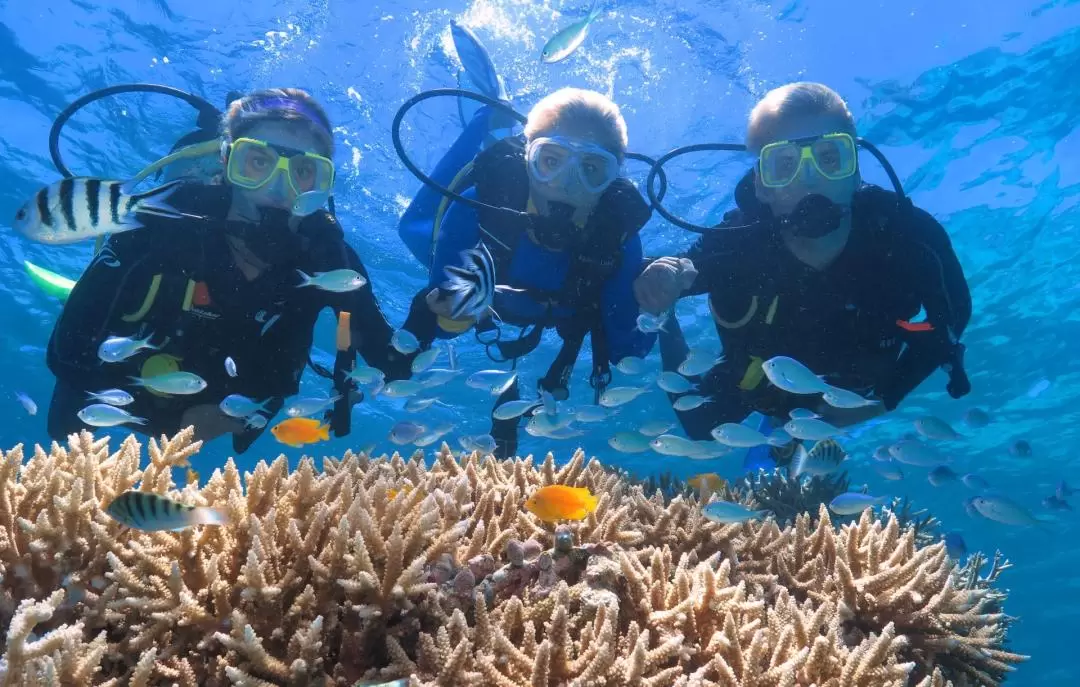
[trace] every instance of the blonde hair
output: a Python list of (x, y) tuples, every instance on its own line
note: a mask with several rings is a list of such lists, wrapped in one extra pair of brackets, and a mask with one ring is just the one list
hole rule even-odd
[(589, 131), (597, 137), (597, 143), (614, 154), (620, 163), (624, 160), (628, 145), (627, 126), (619, 108), (613, 101), (595, 91), (567, 87), (558, 90), (541, 99), (529, 112), (524, 132), (526, 139), (530, 141), (548, 134), (563, 126)]
[(822, 84), (810, 82), (796, 82), (771, 90), (751, 111), (747, 127), (746, 144), (748, 151), (756, 154), (766, 145), (776, 139), (781, 123), (794, 118), (823, 115), (835, 118), (838, 130), (856, 136), (855, 120), (846, 103), (837, 92)]
[(228, 142), (234, 140), (259, 123), (269, 121), (295, 122), (304, 125), (322, 144), (328, 157), (333, 157), (334, 145), (330, 121), (323, 107), (306, 91), (295, 88), (276, 88), (257, 91), (233, 101), (222, 118), (222, 136)]

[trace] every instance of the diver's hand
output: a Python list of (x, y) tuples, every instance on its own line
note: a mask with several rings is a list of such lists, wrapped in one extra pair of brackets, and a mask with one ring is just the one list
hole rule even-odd
[[(436, 316), (450, 320), (454, 319), (452, 316), (453, 297), (437, 287), (430, 290), (425, 299), (428, 307)], [(490, 308), (477, 319), (482, 320), (490, 315)]]
[(193, 425), (195, 429), (193, 441), (208, 441), (228, 433), (238, 434), (245, 430), (245, 425), (242, 420), (228, 416), (222, 411), (218, 405), (210, 404), (202, 404), (191, 407), (184, 411), (180, 424), (181, 428)]
[(670, 309), (685, 290), (691, 287), (698, 274), (693, 262), (687, 258), (663, 257), (654, 261), (647, 266), (633, 284), (634, 293), (640, 307), (643, 311), (654, 315), (658, 315)]

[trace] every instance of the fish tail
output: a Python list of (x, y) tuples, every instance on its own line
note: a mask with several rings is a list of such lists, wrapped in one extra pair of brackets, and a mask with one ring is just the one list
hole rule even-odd
[[(133, 213), (139, 213), (174, 219), (203, 219), (200, 217), (179, 211), (166, 201), (185, 181), (177, 179), (145, 192), (129, 195), (124, 208), (125, 216), (141, 226), (134, 218)], [(121, 187), (121, 191), (128, 190), (125, 185)], [(121, 224), (127, 225), (130, 221), (124, 220)]]
[(147, 419), (142, 417), (132, 415), (129, 421), (136, 424), (143, 425), (147, 425)]
[(146, 386), (144, 379), (140, 377), (134, 376), (129, 376), (128, 378), (134, 385), (142, 387)]
[(590, 23), (600, 16), (604, 11), (601, 0), (594, 0), (591, 7), (586, 22)]
[(791, 462), (790, 473), (792, 478), (796, 478), (800, 476), (805, 469), (806, 460), (808, 460), (809, 454), (803, 445), (799, 444), (796, 450), (796, 455)]
[(314, 282), (313, 278), (302, 270), (298, 269), (296, 270), (302, 281), (302, 283), (296, 286), (301, 289), (302, 287), (311, 286)]
[(319, 425), (317, 429), (317, 435), (319, 439), (325, 440), (329, 440), (329, 430), (331, 425), (324, 423)]
[(190, 514), (191, 524), (212, 525), (227, 525), (230, 521), (228, 515), (224, 510), (212, 507), (196, 507)]

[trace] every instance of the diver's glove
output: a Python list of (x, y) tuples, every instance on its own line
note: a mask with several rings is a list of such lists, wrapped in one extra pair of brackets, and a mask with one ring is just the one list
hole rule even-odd
[(950, 376), (946, 389), (952, 398), (961, 398), (971, 391), (971, 386), (965, 371), (963, 360), (965, 348), (946, 328), (940, 329), (929, 326), (906, 323), (898, 323), (900, 331), (899, 337), (907, 346), (898, 359), (892, 375), (875, 389), (887, 409), (891, 410), (939, 367)]

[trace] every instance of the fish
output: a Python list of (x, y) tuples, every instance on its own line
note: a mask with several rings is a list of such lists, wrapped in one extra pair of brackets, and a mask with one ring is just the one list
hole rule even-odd
[(735, 524), (766, 517), (769, 512), (768, 510), (752, 510), (741, 504), (721, 500), (709, 503), (702, 510), (704, 517), (711, 521), (723, 524)]
[(134, 402), (133, 396), (125, 390), (113, 388), (97, 392), (87, 392), (87, 398), (115, 406), (124, 406)]
[(880, 400), (865, 398), (859, 394), (854, 392), (836, 387), (829, 386), (827, 391), (823, 395), (824, 402), (833, 407), (844, 409), (857, 408), (881, 404)]
[(56, 182), (40, 190), (17, 211), (11, 227), (27, 238), (42, 243), (56, 245), (73, 243), (142, 228), (138, 215), (142, 214), (177, 219), (205, 219), (200, 217), (179, 212), (165, 201), (184, 183), (176, 180), (142, 193), (133, 193), (130, 186), (121, 181), (84, 177), (73, 177)]
[(15, 393), (16, 398), (20, 403), (29, 416), (37, 415), (38, 409), (37, 405), (33, 399), (29, 397), (26, 393), (20, 391)]
[(714, 428), (711, 432), (712, 437), (718, 442), (725, 445), (738, 448), (748, 448), (768, 444), (768, 439), (760, 432), (750, 427), (736, 423), (724, 423)]
[(696, 460), (711, 460), (728, 454), (733, 450), (727, 446), (711, 440), (694, 440), (691, 449), (684, 457)]
[(318, 289), (335, 293), (345, 293), (355, 291), (367, 285), (368, 281), (364, 276), (352, 269), (343, 268), (324, 272), (317, 272), (312, 276), (299, 269), (297, 271), (302, 281), (296, 288), (314, 287)]
[(824, 393), (832, 388), (822, 379), (801, 363), (792, 358), (784, 356), (776, 356), (762, 363), (762, 370), (771, 383), (782, 390), (795, 394), (804, 395)]
[(947, 483), (958, 479), (958, 475), (949, 467), (945, 465), (939, 465), (928, 472), (928, 480), (930, 484), (936, 487), (941, 486)]
[(575, 419), (579, 422), (590, 423), (601, 422), (607, 419), (611, 414), (607, 409), (602, 406), (596, 405), (586, 405), (578, 408), (575, 413)]
[(817, 419), (822, 416), (810, 410), (802, 408), (797, 408), (789, 411), (789, 418), (793, 420), (808, 419)]
[(135, 490), (129, 490), (122, 493), (110, 502), (105, 511), (108, 515), (121, 524), (131, 528), (149, 532), (168, 531), (180, 531), (198, 525), (211, 525), (220, 526), (228, 523), (229, 519), (225, 511), (213, 507), (187, 505), (155, 493)]
[(193, 484), (196, 486), (198, 486), (200, 479), (199, 472), (193, 469), (189, 468), (186, 471), (186, 484), (189, 485)]
[(791, 477), (796, 478), (804, 474), (808, 474), (812, 476), (822, 476), (834, 473), (849, 456), (840, 444), (830, 439), (826, 439), (815, 444), (811, 450), (807, 451), (801, 443), (796, 450), (796, 454), (791, 463), (790, 473)]
[(781, 447), (787, 446), (795, 439), (783, 429), (775, 429), (767, 438), (767, 442), (768, 446)]
[(98, 427), (110, 427), (130, 423), (144, 425), (148, 423), (145, 418), (134, 416), (127, 411), (109, 404), (93, 404), (77, 411), (77, 417), (87, 425)]
[(422, 412), (440, 401), (437, 397), (410, 397), (404, 405), (404, 410), (409, 413)]
[(425, 371), (416, 376), (414, 380), (425, 388), (431, 388), (444, 385), (458, 376), (462, 373), (460, 370), (452, 369), (433, 368)]
[(684, 377), (673, 371), (666, 371), (661, 373), (657, 381), (657, 385), (666, 392), (674, 394), (682, 394), (697, 389), (697, 385), (692, 383)]
[(393, 348), (403, 355), (408, 355), (419, 349), (419, 343), (415, 335), (404, 329), (400, 329), (395, 331), (391, 338), (391, 344)]
[(333, 406), (336, 402), (342, 398), (342, 394), (336, 394), (330, 397), (309, 397), (297, 399), (288, 405), (285, 410), (285, 415), (292, 418), (299, 417), (310, 417), (318, 414)]
[(945, 534), (943, 538), (948, 555), (954, 560), (959, 561), (966, 555), (967, 551), (966, 543), (960, 533), (954, 531)]
[(630, 402), (649, 390), (645, 387), (610, 387), (601, 394), (600, 401), (600, 405), (606, 408), (611, 408), (620, 406)]
[(549, 415), (546, 413), (541, 412), (534, 414), (526, 424), (526, 432), (533, 436), (542, 437), (548, 437), (559, 430), (567, 427), (572, 423), (574, 416), (570, 414), (561, 415)]
[(1026, 440), (1021, 439), (1014, 442), (1009, 448), (1009, 453), (1016, 457), (1030, 457), (1033, 452), (1031, 444)]
[(638, 430), (642, 435), (653, 437), (665, 434), (675, 427), (675, 423), (668, 420), (660, 419), (656, 419), (645, 422)]
[[(544, 412), (549, 415), (557, 415), (557, 401), (552, 393), (546, 390), (541, 389), (540, 394)], [(574, 411), (570, 410), (567, 412), (572, 415)]]
[(971, 498), (971, 504), (978, 513), (986, 518), (1000, 523), (1018, 526), (1045, 526), (1044, 522), (1038, 519), (1025, 508), (1000, 495), (993, 495), (985, 494)]
[(579, 428), (567, 427), (561, 427), (550, 431), (545, 434), (546, 437), (555, 440), (565, 440), (582, 436), (584, 436), (585, 432)]
[(888, 497), (875, 497), (865, 494), (854, 492), (849, 492), (836, 496), (828, 505), (829, 509), (833, 512), (840, 515), (851, 515), (860, 513), (865, 509), (881, 505), (888, 501)]
[(875, 470), (882, 478), (892, 481), (903, 480), (903, 473), (898, 463), (894, 461), (875, 463)]
[(703, 375), (716, 366), (725, 362), (726, 356), (691, 350), (686, 359), (678, 366), (677, 371), (680, 375), (687, 377), (697, 377)]
[(133, 384), (165, 394), (176, 395), (190, 395), (199, 393), (207, 388), (207, 382), (201, 377), (195, 373), (182, 371), (176, 371), (150, 377), (142, 377), (130, 376), (129, 378)]
[(491, 454), (496, 450), (497, 444), (495, 439), (489, 434), (484, 434), (480, 435), (464, 436), (458, 438), (459, 444), (467, 451), (476, 451), (482, 454)]
[(362, 386), (370, 386), (385, 379), (385, 373), (376, 368), (364, 365), (359, 365), (348, 373), (346, 377), (351, 380)]
[(989, 488), (989, 483), (983, 478), (973, 473), (969, 473), (962, 476), (961, 480), (966, 487), (976, 490), (984, 490)]
[(316, 419), (301, 417), (295, 417), (286, 419), (272, 427), (270, 431), (277, 441), (285, 445), (296, 448), (301, 447), (306, 444), (329, 440), (329, 424), (323, 423)]
[(1027, 393), (1028, 398), (1035, 399), (1051, 387), (1052, 384), (1050, 380), (1043, 378), (1035, 383), (1029, 390)]
[(266, 426), (269, 419), (265, 416), (257, 413), (250, 416), (245, 423), (245, 428), (261, 429)]
[(663, 455), (685, 457), (690, 457), (699, 453), (701, 449), (693, 440), (669, 434), (663, 434), (653, 439), (650, 443), (650, 447), (655, 451)]
[(1051, 495), (1046, 497), (1042, 501), (1042, 505), (1047, 508), (1053, 510), (1072, 510), (1071, 506), (1062, 498), (1056, 495)]
[(615, 366), (617, 370), (628, 375), (639, 375), (645, 373), (645, 361), (638, 357), (629, 356), (621, 358)]
[(382, 392), (387, 396), (393, 398), (402, 398), (415, 395), (426, 388), (422, 384), (413, 380), (395, 380), (385, 385)]
[(479, 319), (486, 315), (491, 306), (496, 289), (496, 278), (493, 258), (485, 244), (481, 241), (473, 248), (460, 252), (462, 265), (449, 265), (444, 268), (444, 273), (447, 279), (440, 287), (441, 291), (450, 297), (450, 318), (455, 320), (466, 319)]
[(494, 99), (505, 99), (504, 89), (488, 52), (479, 39), (472, 31), (455, 20), (450, 20), (450, 27), (451, 37), (458, 57), (470, 81), (478, 90), (482, 94)]
[(949, 463), (951, 461), (935, 448), (918, 440), (904, 439), (889, 447), (889, 452), (893, 459), (904, 464), (921, 467), (930, 467)]
[(727, 486), (727, 481), (716, 473), (703, 473), (693, 476), (687, 480), (687, 484), (698, 491), (715, 492), (719, 491)]
[(466, 379), (466, 386), (472, 388), (489, 392), (493, 396), (500, 396), (504, 393), (513, 385), (517, 378), (517, 373), (513, 371), (493, 370), (483, 370), (474, 373)]
[(267, 399), (261, 403), (240, 394), (231, 394), (221, 401), (219, 405), (220, 409), (228, 416), (236, 418), (247, 418), (261, 411), (265, 411), (270, 399)]
[(973, 496), (969, 499), (964, 499), (964, 512), (967, 513), (969, 518), (981, 518), (982, 514), (975, 507), (975, 497)]
[(636, 319), (636, 329), (643, 333), (655, 333), (661, 331), (667, 331), (664, 326), (667, 322), (668, 316), (666, 313), (658, 316), (647, 313), (640, 313)]
[(532, 494), (525, 502), (525, 509), (544, 522), (553, 523), (568, 520), (582, 520), (595, 511), (599, 501), (588, 488), (559, 485), (550, 485), (541, 488)]
[(617, 433), (608, 439), (608, 444), (617, 451), (624, 453), (641, 453), (650, 449), (650, 438), (638, 432), (623, 431)]
[(872, 458), (876, 461), (883, 462), (887, 462), (893, 459), (888, 445), (880, 445), (873, 451)]
[(1055, 490), (1055, 495), (1059, 498), (1067, 498), (1076, 493), (1076, 489), (1072, 488), (1063, 480), (1061, 480)]
[(234, 378), (238, 376), (238, 372), (236, 364), (232, 357), (226, 357), (224, 364), (225, 369), (229, 377)]
[(688, 411), (696, 409), (707, 403), (712, 403), (711, 399), (698, 395), (686, 395), (676, 399), (673, 405), (674, 409), (678, 411)]
[(990, 416), (984, 411), (978, 408), (971, 408), (964, 414), (964, 421), (970, 428), (981, 428), (987, 426), (991, 420)]
[(542, 405), (541, 402), (534, 400), (516, 400), (506, 402), (496, 407), (492, 414), (493, 417), (498, 420), (507, 420), (519, 417), (524, 414)]
[(794, 438), (806, 441), (819, 441), (833, 437), (845, 433), (840, 429), (835, 427), (819, 419), (802, 419), (798, 420), (791, 420), (783, 426), (784, 430)]
[(407, 421), (403, 421), (395, 424), (391, 429), (388, 436), (391, 442), (398, 445), (405, 445), (410, 443), (429, 432), (428, 428), (423, 425)]
[(425, 447), (437, 441), (454, 429), (455, 425), (451, 423), (445, 423), (438, 426), (417, 438), (412, 442), (419, 447)]
[(142, 339), (137, 339), (133, 337), (120, 337), (112, 336), (105, 339), (98, 348), (98, 357), (105, 362), (112, 363), (118, 363), (133, 356), (142, 350), (159, 350), (159, 347), (150, 343), (153, 333)]
[(962, 436), (951, 427), (948, 423), (933, 416), (924, 416), (915, 420), (914, 424), (917, 431), (923, 436), (929, 439), (938, 440), (953, 440), (962, 438)]
[(441, 354), (441, 350), (434, 347), (417, 355), (411, 364), (411, 370), (413, 374), (418, 374), (430, 368), (437, 361)]
[(353, 684), (352, 687), (409, 687), (410, 683), (410, 678), (401, 678), (390, 681), (380, 682), (362, 680)]
[(543, 63), (550, 64), (558, 62), (566, 58), (576, 50), (584, 41), (587, 36), (591, 24), (602, 12), (601, 8), (594, 5), (584, 18), (565, 27), (548, 40), (542, 50), (541, 59)]

